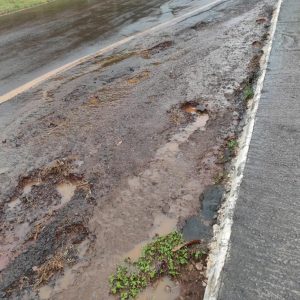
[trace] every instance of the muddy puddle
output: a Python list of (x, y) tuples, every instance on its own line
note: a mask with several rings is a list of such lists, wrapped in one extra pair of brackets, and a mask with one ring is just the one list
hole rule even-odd
[[(209, 118), (209, 114), (201, 114), (196, 117), (193, 123), (188, 125), (180, 131), (173, 136), (170, 141), (157, 151), (155, 159), (162, 161), (174, 160), (174, 156), (178, 154), (180, 150), (180, 145), (186, 142), (192, 134), (198, 130), (204, 131)], [(143, 247), (152, 239), (156, 236), (166, 235), (172, 231), (176, 230), (176, 226), (178, 221), (177, 218), (171, 217), (167, 215), (163, 214), (159, 214), (154, 217), (153, 224), (151, 229), (148, 234), (149, 239), (138, 244), (123, 256), (125, 258), (129, 258), (134, 261), (138, 259), (141, 256)], [(137, 184), (134, 180), (130, 180), (130, 186), (136, 186)]]
[(128, 258), (132, 261), (137, 261), (138, 259), (142, 254), (142, 250), (145, 245), (149, 242), (147, 241), (145, 241), (138, 244), (132, 249), (124, 255), (124, 259)]
[[(46, 167), (42, 170), (36, 171), (20, 179), (19, 183), (11, 197), (9, 202), (4, 206), (4, 217), (1, 221), (1, 227), (5, 229), (0, 234), (1, 253), (0, 258), (0, 269), (1, 271), (13, 263), (15, 258), (21, 255), (27, 255), (25, 251), (37, 245), (38, 241), (48, 229), (50, 225), (60, 212), (60, 210), (68, 204), (73, 199), (77, 188), (86, 184), (76, 177), (69, 176), (66, 172), (68, 167), (63, 168), (64, 164), (57, 162)], [(68, 223), (69, 231), (59, 235), (64, 237), (73, 235)], [(55, 237), (56, 243), (60, 237)], [(32, 260), (36, 259), (33, 256)]]
[(132, 261), (136, 261), (142, 254), (142, 251), (143, 247), (147, 245), (147, 243), (151, 241), (150, 240), (156, 236), (161, 236), (169, 234), (171, 232), (176, 229), (177, 221), (177, 220), (178, 219), (169, 217), (163, 214), (158, 214), (154, 219), (153, 226), (150, 232), (149, 233), (149, 240), (144, 241), (138, 244), (132, 249), (124, 255), (124, 259), (129, 257)]
[(24, 186), (23, 191), (23, 195), (25, 194), (29, 194), (34, 186), (37, 186), (41, 183), (37, 180), (31, 180), (27, 182)]
[(191, 135), (198, 130), (204, 131), (205, 129), (206, 124), (209, 119), (209, 115), (207, 114), (203, 114), (196, 117), (195, 121), (187, 126), (182, 130), (173, 136), (170, 142), (169, 142), (164, 146), (157, 151), (157, 153), (156, 158), (162, 160), (166, 160), (173, 159), (175, 155), (176, 156), (179, 151), (179, 146), (188, 140)]
[(75, 184), (71, 182), (65, 182), (58, 184), (56, 187), (57, 192), (60, 194), (61, 198), (61, 203), (60, 205), (62, 206), (69, 202), (72, 198), (74, 195), (76, 188), (76, 184)]
[[(166, 215), (162, 214), (158, 214), (154, 219), (153, 226), (149, 234), (149, 240), (142, 242), (138, 244), (123, 257), (126, 258), (130, 258), (131, 261), (137, 261), (142, 254), (143, 248), (156, 236), (161, 236), (166, 235), (177, 229), (176, 228), (177, 222), (177, 218), (172, 218)], [(177, 299), (180, 295), (180, 286), (169, 278), (167, 277), (163, 277), (159, 281), (148, 287), (136, 298), (139, 300), (173, 300)]]
[(157, 236), (165, 235), (176, 229), (177, 219), (175, 218), (171, 218), (165, 215), (159, 215), (155, 217), (154, 221), (153, 228), (150, 233), (150, 238)]
[(38, 293), (41, 300), (51, 299), (55, 295), (67, 289), (73, 285), (76, 279), (76, 276), (80, 269), (88, 264), (88, 260), (84, 258), (88, 255), (87, 254), (90, 244), (89, 240), (85, 240), (77, 246), (77, 254), (79, 258), (79, 262), (74, 266), (71, 268), (65, 268), (63, 272), (62, 276), (59, 277), (54, 284), (50, 285), (50, 284), (45, 285), (39, 288)]
[(182, 103), (181, 108), (182, 110), (188, 113), (196, 114), (197, 113), (199, 114), (207, 112), (207, 109), (205, 105), (204, 104), (200, 104), (192, 102), (187, 102), (183, 104)]
[(9, 202), (8, 205), (9, 210), (13, 210), (17, 208), (21, 203), (20, 199), (18, 198), (16, 199), (15, 199)]
[(155, 284), (152, 286), (145, 289), (137, 298), (137, 300), (173, 300), (177, 299), (180, 295), (180, 286), (169, 278), (168, 277), (164, 277)]
[(72, 269), (66, 269), (68, 270), (64, 270), (64, 273), (62, 277), (58, 279), (54, 287), (50, 286), (51, 285), (43, 286), (39, 291), (39, 296), (41, 300), (44, 300), (49, 299), (55, 294), (67, 289), (69, 287), (74, 283), (76, 274), (75, 273)]

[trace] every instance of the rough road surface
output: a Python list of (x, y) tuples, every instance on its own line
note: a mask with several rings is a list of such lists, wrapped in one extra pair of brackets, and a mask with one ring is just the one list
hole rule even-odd
[[(227, 145), (236, 138), (243, 126), (243, 114), (247, 105), (244, 90), (254, 84), (262, 47), (268, 38), (268, 30), (275, 0), (229, 0), (207, 11), (169, 28), (135, 41), (112, 53), (97, 57), (57, 76), (1, 105), (0, 110), (0, 129), (1, 230), (0, 234), (1, 250), (0, 267), (1, 271), (0, 298), (45, 299), (109, 299), (108, 277), (114, 270), (117, 263), (131, 250), (157, 233), (167, 233), (176, 227), (182, 228), (189, 217), (196, 215), (215, 191), (211, 187), (198, 199), (207, 187), (222, 182), (228, 161), (235, 151)], [(197, 280), (181, 285), (181, 296), (185, 299), (199, 299), (203, 293)], [(218, 185), (215, 194), (219, 197), (221, 189)], [(210, 211), (209, 218), (217, 219)], [(218, 205), (214, 202), (215, 214)]]
[(300, 175), (300, 122), (299, 118), (300, 108), (299, 86), (300, 76), (300, 69), (299, 65), (300, 57), (300, 2), (296, 0), (285, 0), (282, 5), (267, 72), (262, 96), (259, 106), (243, 180), (234, 218), (231, 241), (231, 248), (224, 268), (222, 286), (218, 299), (223, 300), (251, 299), (290, 300), (300, 299), (300, 258), (299, 254), (300, 244), (300, 206), (299, 197)]
[(4, 94), (17, 87), (32, 80), (41, 75), (73, 60), (92, 53), (125, 37), (174, 17), (181, 13), (184, 9), (189, 9), (196, 5), (203, 5), (211, 0), (116, 0), (115, 0), (59, 0), (10, 15), (1, 16), (0, 21), (0, 95)]

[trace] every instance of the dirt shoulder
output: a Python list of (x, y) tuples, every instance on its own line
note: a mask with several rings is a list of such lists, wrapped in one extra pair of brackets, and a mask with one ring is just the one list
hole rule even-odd
[[(137, 40), (117, 51), (82, 64), (1, 105), (0, 110), (1, 141), (0, 156), (1, 206), (1, 256), (0, 260), (1, 278), (1, 298), (66, 299), (109, 299), (108, 277), (128, 252), (157, 233), (164, 234), (176, 228), (185, 230), (190, 239), (194, 238), (195, 226), (200, 238), (209, 241), (219, 203), (214, 203), (211, 211), (205, 212), (206, 199), (215, 199), (214, 190), (205, 198), (210, 187), (221, 184), (226, 178), (226, 169), (234, 152), (234, 142), (243, 126), (243, 117), (259, 65), (261, 49), (268, 36), (268, 23), (276, 0), (240, 0), (227, 2), (143, 40)], [(186, 299), (198, 299), (205, 289), (198, 289), (197, 272), (203, 277), (203, 270), (190, 269), (192, 284), (185, 275), (181, 281), (181, 298)], [(190, 217), (198, 217), (197, 221), (191, 221)]]

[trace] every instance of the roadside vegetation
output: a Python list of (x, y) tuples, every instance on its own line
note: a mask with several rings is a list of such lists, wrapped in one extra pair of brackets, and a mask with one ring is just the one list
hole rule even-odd
[(52, 1), (54, 0), (1, 0), (0, 3), (0, 15), (6, 14), (9, 13), (23, 9), (31, 7), (38, 5), (47, 3)]
[(227, 146), (230, 151), (234, 152), (238, 146), (238, 141), (235, 139), (231, 139), (233, 140), (229, 140), (227, 143)]
[(205, 247), (198, 240), (185, 243), (182, 234), (176, 231), (165, 236), (157, 237), (143, 248), (141, 256), (137, 261), (132, 261), (128, 257), (121, 265), (117, 266), (116, 272), (110, 276), (109, 281), (111, 293), (122, 300), (133, 299), (144, 289), (162, 277), (167, 276), (171, 278), (176, 278), (181, 274), (183, 267), (191, 263), (196, 263), (205, 259), (207, 251)]
[(248, 84), (245, 88), (243, 92), (243, 97), (245, 101), (247, 101), (254, 97), (254, 93), (253, 86), (249, 84)]

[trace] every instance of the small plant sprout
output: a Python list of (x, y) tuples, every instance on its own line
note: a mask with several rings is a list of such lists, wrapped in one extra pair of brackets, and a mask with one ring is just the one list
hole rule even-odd
[(198, 261), (202, 258), (205, 253), (203, 251), (199, 250), (197, 250), (194, 254), (195, 259)]
[(227, 144), (228, 149), (232, 152), (234, 152), (238, 146), (238, 141), (234, 139), (230, 140), (229, 140)]
[(245, 101), (247, 101), (252, 98), (254, 97), (254, 93), (253, 86), (249, 84), (245, 87), (245, 88), (243, 92), (243, 97)]
[(182, 234), (176, 231), (165, 236), (157, 237), (143, 248), (141, 257), (136, 261), (132, 262), (130, 259), (126, 259), (122, 265), (117, 267), (116, 272), (109, 277), (110, 290), (112, 294), (118, 296), (118, 298), (122, 300), (133, 299), (144, 289), (149, 285), (164, 276), (175, 277), (179, 275), (182, 268), (189, 263), (190, 260), (198, 261), (201, 260), (205, 252), (201, 250), (195, 252), (195, 249), (189, 248), (184, 242)]

